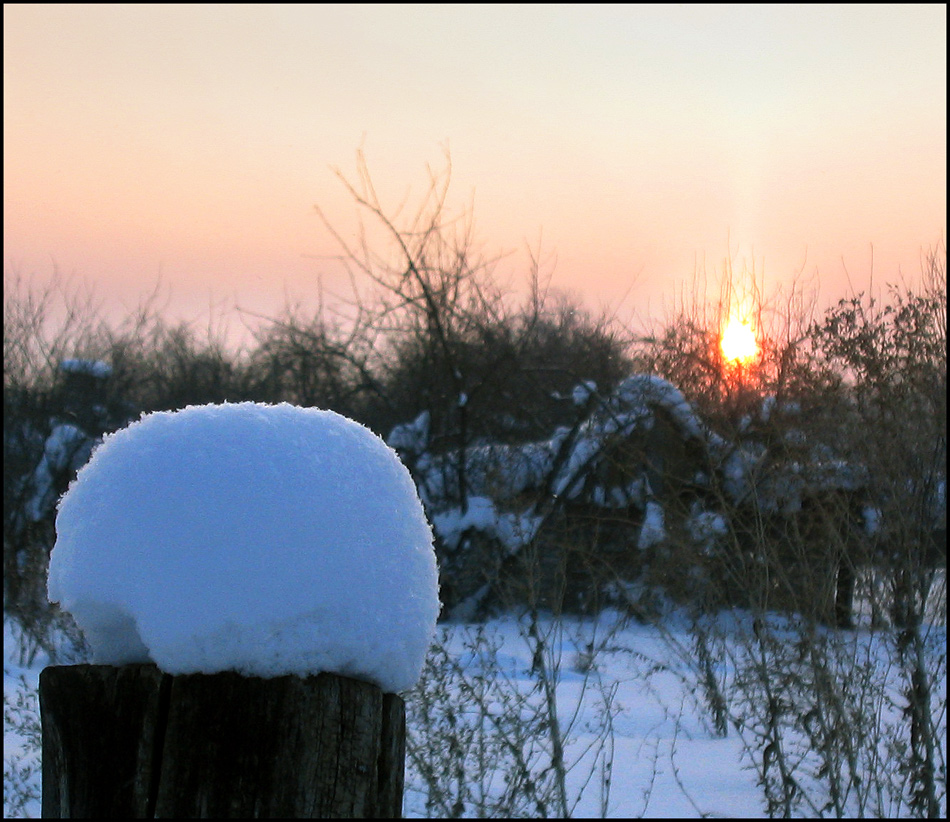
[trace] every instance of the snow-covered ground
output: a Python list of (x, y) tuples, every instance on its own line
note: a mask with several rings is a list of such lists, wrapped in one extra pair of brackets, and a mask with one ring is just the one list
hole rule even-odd
[[(619, 626), (609, 613), (597, 620), (541, 620), (537, 627), (544, 651), (545, 675), (556, 688), (559, 726), (565, 740), (566, 802), (573, 816), (646, 817), (767, 817), (765, 798), (747, 748), (733, 725), (725, 736), (718, 735), (696, 678), (672, 647), (694, 648), (686, 626), (672, 619), (667, 630), (626, 621)], [(448, 704), (457, 708), (456, 721), (464, 725), (466, 712), (489, 730), (514, 727), (503, 723), (505, 713), (518, 712), (529, 729), (527, 738), (513, 740), (538, 782), (551, 786), (550, 739), (543, 717), (543, 681), (534, 662), (538, 645), (525, 618), (502, 617), (479, 626), (468, 624), (439, 625), (437, 640), (439, 653), (431, 656), (419, 685), (433, 702), (420, 708), (418, 690), (407, 694), (411, 740), (422, 741), (421, 759), (449, 768), (453, 756), (445, 737), (437, 735), (446, 729), (435, 715)], [(427, 816), (427, 802), (465, 794), (464, 815), (477, 815), (473, 800), (482, 792), (488, 806), (516, 771), (498, 738), (470, 738), (464, 791), (447, 780), (444, 797), (432, 797), (411, 755), (408, 763), (404, 810), (407, 817)], [(9, 722), (5, 723), (5, 816), (39, 817), (39, 754)], [(10, 711), (17, 699), (34, 695), (39, 672), (48, 660), (40, 654), (27, 668), (16, 665), (15, 645), (7, 629), (5, 637), (5, 715), (27, 715), (29, 710)], [(860, 631), (847, 633), (860, 669), (884, 678), (895, 675), (894, 665), (885, 658), (883, 635)], [(744, 643), (730, 639), (726, 623), (713, 633), (711, 669), (722, 684), (730, 680)], [(929, 632), (933, 649), (943, 649), (943, 677), (936, 684), (945, 695), (945, 627)], [(946, 759), (946, 714), (935, 716), (942, 746), (943, 763)], [(31, 794), (21, 809), (15, 806), (13, 783)], [(473, 767), (477, 745), (484, 744), (483, 768)], [(887, 770), (886, 751), (881, 759), (867, 758)], [(906, 805), (891, 808), (897, 814), (910, 815)], [(820, 808), (827, 798), (817, 794), (813, 798)], [(522, 807), (523, 816), (541, 815)], [(548, 815), (558, 815), (555, 806), (547, 806)], [(604, 773), (609, 774), (609, 792), (605, 790)], [(798, 808), (799, 815), (809, 815), (807, 806)], [(898, 721), (898, 710), (892, 716), (881, 721)], [(10, 765), (23, 769), (16, 777)]]
[[(384, 442), (352, 422), (314, 410), (236, 404), (154, 414), (106, 439), (60, 503), (49, 593), (81, 624), (100, 663), (152, 659), (169, 672), (230, 670), (267, 675), (335, 670), (405, 691), (409, 721), (405, 815), (674, 817), (798, 815), (909, 815), (946, 810), (946, 588), (942, 574), (919, 637), (870, 628), (875, 616), (857, 594), (858, 630), (835, 632), (774, 615), (725, 613), (696, 629), (672, 609), (648, 627), (608, 611), (593, 619), (499, 617), (480, 625), (457, 622), (437, 626), (436, 573), (430, 533), (416, 491), (431, 504), (452, 472), (421, 458), (428, 422), (424, 415), (389, 438), (416, 460), (417, 483)], [(520, 447), (472, 449), (470, 493), (477, 491), (479, 474), (505, 477), (513, 494), (548, 472), (557, 493), (573, 494), (609, 434), (632, 431), (653, 418), (646, 399), (667, 410), (684, 436), (702, 440), (705, 433), (676, 388), (654, 377), (628, 379), (576, 432)], [(39, 672), (50, 661), (40, 653), (24, 667), (5, 619), (5, 816), (40, 816), (40, 745), (35, 697)], [(489, 530), (512, 552), (532, 538), (538, 526), (534, 510), (501, 511), (490, 497), (471, 493), (464, 509), (437, 506), (431, 519), (446, 545), (455, 546), (467, 528)], [(598, 505), (642, 501), (641, 549), (665, 538), (665, 510), (642, 493), (646, 481), (637, 479), (624, 490), (595, 484), (586, 489)], [(44, 466), (64, 466), (74, 434), (60, 426), (44, 452)], [(697, 510), (689, 524), (699, 542), (727, 529), (717, 512)], [(735, 452), (724, 468), (738, 498), (747, 492), (746, 452)], [(35, 477), (37, 515), (51, 503), (49, 471)], [(759, 504), (797, 508), (799, 485)], [(853, 477), (832, 462), (833, 488), (850, 487)], [(931, 700), (931, 716), (911, 710), (910, 699)], [(665, 607), (644, 591), (643, 605)], [(564, 442), (563, 465), (551, 475)], [(124, 499), (150, 500), (130, 508)], [(876, 529), (876, 513), (864, 517)]]
[[(736, 738), (716, 739), (673, 672), (655, 673), (649, 678), (641, 676), (645, 658), (663, 659), (668, 653), (657, 630), (634, 625), (613, 638), (614, 651), (600, 655), (596, 662), (604, 681), (619, 683), (614, 699), (613, 778), (607, 805), (608, 816), (697, 817), (702, 813), (728, 817), (762, 815), (762, 805), (752, 772), (742, 769), (741, 746)], [(566, 724), (580, 705), (567, 755), (569, 765), (596, 739), (599, 702), (590, 689), (584, 694), (583, 655), (579, 661), (575, 636), (565, 636), (557, 699)], [(514, 619), (500, 619), (484, 625), (484, 633), (503, 643), (495, 658), (507, 680), (530, 690), (531, 654)], [(6, 767), (11, 757), (23, 756), (19, 767), (35, 765), (34, 774), (25, 781), (36, 793), (20, 812), (10, 805), (9, 775), (5, 766), (4, 816), (40, 817), (39, 753), (25, 750), (23, 737), (6, 727), (4, 747)], [(39, 672), (47, 663), (46, 657), (39, 654), (30, 668), (16, 666), (11, 642), (5, 641), (4, 693), (7, 701), (15, 701), (18, 688), (23, 691), (20, 676), (28, 687), (24, 693), (35, 693)], [(601, 816), (601, 797), (597, 773), (575, 806), (576, 797), (590, 768), (587, 759), (568, 775), (569, 796), (576, 816)], [(404, 811), (407, 817), (425, 817), (424, 787), (408, 767)], [(476, 630), (474, 626), (449, 626), (446, 647), (465, 659), (466, 637)], [(573, 625), (572, 634), (583, 631), (583, 625)]]
[[(754, 774), (743, 766), (741, 745), (737, 737), (718, 738), (683, 678), (682, 665), (671, 657), (670, 648), (658, 629), (634, 623), (612, 633), (609, 619), (597, 621), (566, 620), (561, 626), (544, 621), (540, 629), (552, 646), (545, 659), (557, 685), (558, 712), (565, 744), (567, 803), (572, 817), (696, 817), (710, 815), (730, 818), (763, 816), (762, 802)], [(485, 675), (506, 683), (491, 693), (495, 700), (512, 684), (523, 694), (534, 692), (534, 702), (542, 701), (536, 675), (532, 675), (532, 647), (525, 621), (509, 617), (490, 621), (485, 626), (461, 625), (443, 627), (444, 646), (476, 680), (482, 665)], [(425, 817), (425, 787), (409, 765), (403, 810), (408, 817)], [(541, 724), (539, 737), (525, 742), (524, 748), (534, 753), (535, 770), (541, 773), (550, 759), (550, 744)], [(472, 650), (478, 636), (485, 638), (483, 646), (499, 643), (493, 660), (480, 659)], [(603, 737), (606, 712), (612, 713), (612, 737)], [(461, 694), (446, 700), (476, 710)], [(610, 759), (609, 791), (604, 790), (604, 763)], [(497, 791), (504, 775), (495, 773), (492, 787)], [(591, 643), (603, 646), (591, 655), (588, 650)], [(473, 781), (480, 779), (476, 769), (467, 771)], [(548, 807), (548, 816), (559, 816), (556, 807)], [(476, 815), (472, 808), (465, 815)]]

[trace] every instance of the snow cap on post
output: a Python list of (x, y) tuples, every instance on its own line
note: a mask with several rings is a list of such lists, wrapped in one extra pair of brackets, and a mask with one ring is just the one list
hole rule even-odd
[(259, 677), (330, 672), (374, 682), (386, 693), (407, 690), (418, 680), (439, 612), (437, 570), (430, 528), (410, 475), (391, 448), (365, 427), (329, 410), (246, 403), (186, 407), (182, 411), (153, 413), (105, 438), (60, 501), (48, 583), (49, 598), (71, 613), (90, 644), (96, 664), (119, 664), (153, 661), (167, 674), (212, 673), (228, 670)]

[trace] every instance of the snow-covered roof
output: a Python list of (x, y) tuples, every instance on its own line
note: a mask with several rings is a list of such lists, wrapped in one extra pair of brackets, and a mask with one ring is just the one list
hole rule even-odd
[[(598, 405), (579, 426), (570, 442), (568, 429), (559, 428), (549, 439), (515, 445), (483, 444), (467, 448), (462, 456), (457, 450), (434, 456), (427, 455), (416, 464), (415, 473), (423, 498), (438, 510), (441, 501), (458, 499), (457, 475), (460, 459), (465, 459), (465, 479), (469, 494), (500, 500), (512, 498), (526, 491), (540, 489), (550, 477), (554, 494), (577, 498), (584, 487), (586, 473), (601, 454), (608, 440), (631, 435), (638, 430), (650, 430), (655, 422), (655, 409), (665, 409), (685, 439), (704, 441), (705, 429), (680, 391), (666, 381), (654, 376), (636, 375), (626, 379)], [(636, 479), (618, 488), (587, 484), (586, 490), (594, 503), (609, 507), (620, 507), (643, 502), (643, 484)], [(417, 453), (429, 418), (421, 416), (411, 423), (396, 427), (390, 435), (389, 444), (412, 453)], [(593, 383), (584, 383), (575, 389), (574, 396), (586, 401), (596, 387)], [(557, 466), (556, 476), (551, 476)]]
[[(428, 414), (393, 430), (389, 441), (415, 457), (414, 474), (421, 496), (432, 513), (433, 525), (444, 546), (452, 550), (468, 528), (490, 535), (509, 552), (533, 539), (541, 520), (532, 519), (538, 509), (531, 494), (546, 488), (554, 497), (584, 502), (605, 509), (637, 509), (643, 516), (638, 545), (647, 549), (666, 538), (665, 512), (647, 462), (618, 469), (617, 455), (607, 452), (616, 442), (654, 430), (660, 413), (673, 425), (673, 438), (700, 447), (684, 454), (684, 459), (699, 459), (687, 478), (697, 489), (715, 488), (711, 473), (718, 475), (718, 482), (730, 505), (754, 502), (763, 511), (789, 515), (801, 510), (804, 498), (834, 491), (860, 491), (867, 484), (867, 472), (801, 440), (801, 432), (793, 428), (777, 452), (759, 435), (777, 415), (796, 418), (802, 411), (795, 402), (767, 396), (736, 438), (719, 436), (703, 422), (681, 392), (669, 382), (654, 375), (633, 375), (621, 381), (611, 393), (599, 398), (594, 383), (582, 383), (570, 395), (577, 406), (592, 409), (573, 429), (558, 428), (549, 439), (515, 445), (483, 444), (435, 455), (427, 452)], [(689, 519), (687, 527), (703, 545), (720, 535), (726, 523), (719, 513), (702, 509)], [(458, 483), (460, 463), (463, 458), (468, 508), (461, 507)], [(783, 449), (790, 448), (800, 457), (791, 458)], [(708, 502), (716, 508), (714, 496)]]
[(686, 437), (704, 440), (706, 436), (705, 428), (679, 389), (660, 377), (652, 375), (634, 375), (622, 381), (612, 393), (605, 406), (608, 415), (615, 419), (640, 418), (651, 413), (653, 408), (662, 408), (667, 411)]

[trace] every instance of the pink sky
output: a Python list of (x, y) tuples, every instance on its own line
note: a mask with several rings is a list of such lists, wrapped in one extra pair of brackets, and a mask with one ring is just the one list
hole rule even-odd
[(313, 209), (315, 203), (347, 234), (354, 227), (354, 209), (330, 167), (354, 175), (356, 150), (362, 146), (384, 204), (423, 194), (427, 164), (441, 167), (443, 145), (450, 146), (454, 174), (448, 204), (457, 211), (473, 203), (477, 232), (488, 253), (512, 251), (497, 271), (518, 284), (527, 269), (526, 243), (557, 256), (551, 285), (580, 294), (589, 305), (658, 320), (702, 260), (713, 274), (730, 253), (737, 271), (754, 263), (772, 288), (787, 284), (799, 270), (820, 284), (822, 305), (847, 295), (849, 288), (867, 289), (873, 244), (874, 284), (917, 276), (921, 252), (943, 241), (946, 218), (946, 6), (533, 6), (47, 5), (4, 5), (4, 269), (42, 280), (56, 268), (89, 283), (112, 307), (133, 305), (162, 278), (175, 314), (199, 317), (212, 303), (278, 314), (286, 296), (313, 303), (319, 279), (331, 292), (345, 288), (338, 267), (320, 258), (336, 251)]

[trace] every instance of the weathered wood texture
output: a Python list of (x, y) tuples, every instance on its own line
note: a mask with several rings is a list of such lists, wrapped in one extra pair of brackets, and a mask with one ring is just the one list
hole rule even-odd
[(44, 817), (237, 818), (399, 817), (401, 813), (405, 754), (405, 713), (402, 699), (365, 682), (330, 674), (264, 679), (229, 673), (168, 676), (152, 665), (102, 666), (50, 666), (41, 673), (39, 692), (43, 731), (42, 813)]

